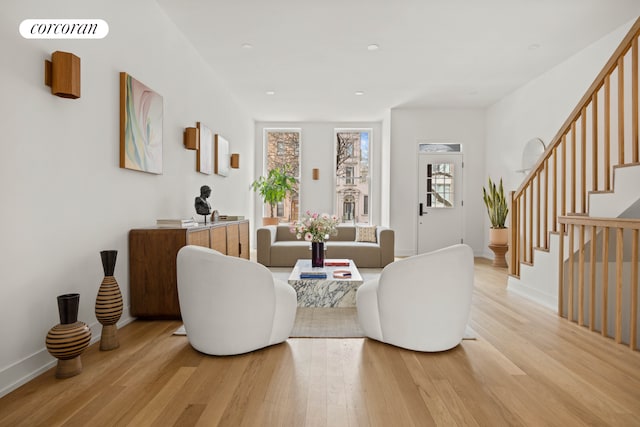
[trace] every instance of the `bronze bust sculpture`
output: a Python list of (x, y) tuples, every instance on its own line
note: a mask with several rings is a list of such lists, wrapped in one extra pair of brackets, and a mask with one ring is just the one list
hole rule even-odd
[(207, 216), (211, 213), (211, 206), (207, 200), (210, 196), (212, 191), (210, 187), (205, 185), (200, 188), (200, 196), (195, 198), (195, 209), (197, 213), (205, 217), (205, 224)]

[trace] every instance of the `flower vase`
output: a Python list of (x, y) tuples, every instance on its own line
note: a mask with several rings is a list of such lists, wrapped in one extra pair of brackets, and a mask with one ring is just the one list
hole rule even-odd
[(105, 276), (101, 284), (96, 298), (95, 313), (97, 320), (103, 325), (101, 337), (100, 348), (103, 351), (115, 349), (119, 347), (116, 324), (123, 312), (123, 299), (117, 282), (113, 275), (115, 268), (117, 254), (117, 250), (108, 250), (100, 252)]
[(74, 376), (82, 372), (82, 364), (80, 356), (84, 350), (88, 347), (91, 337), (91, 331), (86, 323), (77, 321), (80, 294), (65, 294), (57, 297), (60, 324), (57, 325), (50, 329), (46, 337), (46, 347), (50, 354), (58, 359), (55, 376), (58, 378), (66, 378)]
[(324, 267), (324, 242), (312, 242), (312, 267)]

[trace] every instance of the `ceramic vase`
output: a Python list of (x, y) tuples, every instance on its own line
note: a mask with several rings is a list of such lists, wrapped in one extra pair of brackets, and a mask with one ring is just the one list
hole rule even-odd
[(117, 254), (117, 250), (106, 250), (100, 252), (105, 276), (101, 284), (96, 298), (95, 313), (97, 320), (103, 325), (101, 337), (100, 349), (104, 351), (119, 348), (119, 341), (117, 335), (117, 328), (116, 324), (122, 315), (123, 307), (122, 295), (117, 282), (113, 275), (115, 268)]
[(312, 267), (324, 267), (324, 242), (312, 242)]
[(58, 362), (55, 374), (57, 378), (66, 378), (74, 376), (82, 372), (82, 364), (80, 355), (88, 347), (91, 337), (91, 332), (87, 324), (83, 322), (77, 321), (80, 294), (65, 294), (57, 297), (60, 322), (59, 324), (50, 329), (46, 337), (46, 347), (50, 354), (58, 359)]

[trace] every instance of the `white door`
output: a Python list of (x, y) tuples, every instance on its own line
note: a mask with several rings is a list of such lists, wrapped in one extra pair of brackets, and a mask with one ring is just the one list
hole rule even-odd
[(418, 234), (417, 253), (423, 253), (428, 252), (462, 242), (463, 236), (463, 202), (461, 198), (462, 192), (462, 153), (439, 154), (435, 153), (420, 153), (418, 157), (419, 161), (419, 177)]

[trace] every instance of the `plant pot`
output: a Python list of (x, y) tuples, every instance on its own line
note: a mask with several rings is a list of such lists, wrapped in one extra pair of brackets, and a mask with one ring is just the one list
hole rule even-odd
[(263, 217), (263, 226), (274, 225), (278, 225), (279, 221), (279, 218), (277, 217)]
[(489, 239), (489, 244), (496, 245), (508, 245), (509, 229), (507, 228), (490, 228)]

